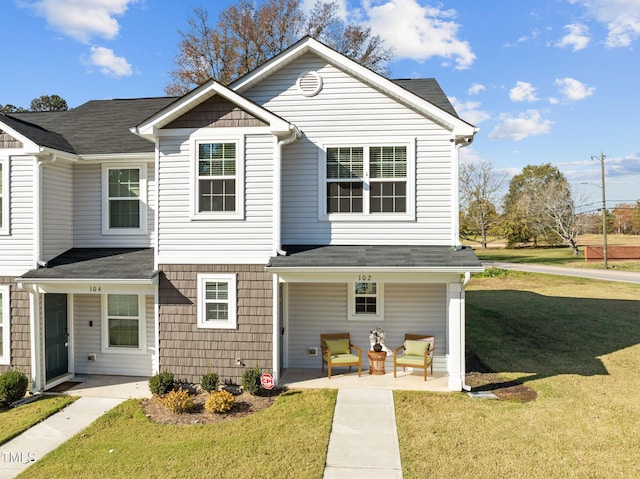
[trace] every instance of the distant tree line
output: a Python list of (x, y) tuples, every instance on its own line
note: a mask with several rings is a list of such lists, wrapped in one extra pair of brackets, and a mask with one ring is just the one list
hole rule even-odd
[(26, 112), (30, 111), (34, 112), (47, 111), (64, 111), (68, 110), (68, 106), (66, 100), (57, 95), (44, 95), (34, 99), (31, 101), (30, 108), (28, 109), (10, 104), (0, 105), (0, 112), (8, 113), (19, 112)]
[[(580, 212), (586, 203), (585, 195), (571, 188), (565, 176), (552, 164), (528, 165), (509, 181), (507, 194), (501, 195), (506, 182), (505, 175), (497, 173), (488, 161), (463, 165), (460, 171), (460, 234), (463, 239), (479, 243), (484, 249), (492, 239), (506, 239), (508, 246), (527, 245), (568, 245), (578, 255), (577, 236), (584, 233), (602, 233), (602, 210)], [(640, 234), (640, 199), (634, 203), (620, 204), (606, 212), (607, 233)]]

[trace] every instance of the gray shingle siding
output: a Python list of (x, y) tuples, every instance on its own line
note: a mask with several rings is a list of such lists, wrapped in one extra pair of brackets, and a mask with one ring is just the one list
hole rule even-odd
[(11, 338), (10, 343), (10, 366), (4, 366), (0, 365), (0, 373), (12, 368), (25, 373), (29, 377), (31, 377), (31, 362), (30, 325), (29, 302), (29, 295), (27, 291), (18, 290), (13, 277), (0, 277), (0, 285), (10, 285), (10, 334)]
[[(264, 370), (272, 370), (272, 276), (264, 271), (264, 265), (160, 265), (159, 308), (160, 370), (173, 372), (178, 379), (198, 384), (203, 373), (216, 372), (222, 381), (229, 380), (239, 384), (244, 370), (257, 365)], [(235, 273), (237, 277), (237, 307), (238, 327), (233, 330), (197, 328), (197, 277), (198, 273)], [(242, 360), (246, 367), (236, 365), (237, 357)]]

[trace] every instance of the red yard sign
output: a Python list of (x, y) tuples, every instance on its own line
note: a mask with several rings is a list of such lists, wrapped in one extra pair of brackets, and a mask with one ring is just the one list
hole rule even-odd
[(271, 390), (274, 386), (274, 382), (273, 378), (271, 374), (265, 373), (266, 374), (262, 374), (260, 379), (262, 387), (268, 390)]

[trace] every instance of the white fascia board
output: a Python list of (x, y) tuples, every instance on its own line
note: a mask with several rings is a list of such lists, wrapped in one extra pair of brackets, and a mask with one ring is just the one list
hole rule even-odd
[(15, 139), (21, 142), (23, 146), (20, 150), (24, 152), (23, 154), (30, 155), (36, 155), (40, 154), (41, 147), (37, 144), (28, 138), (0, 120), (0, 130), (1, 130), (9, 134)]
[(90, 163), (97, 162), (95, 163), (110, 162), (153, 162), (155, 159), (155, 152), (148, 152), (144, 153), (130, 153), (108, 154), (100, 154), (80, 155), (79, 158), (84, 163)]
[(449, 273), (458, 274), (483, 272), (485, 268), (481, 266), (475, 267), (461, 267), (457, 266), (445, 267), (415, 267), (411, 268), (391, 267), (295, 267), (272, 267), (266, 266), (265, 271), (272, 273), (276, 273), (283, 276), (287, 273), (298, 273), (321, 274), (334, 273), (338, 274), (347, 273), (392, 273), (396, 274), (431, 273)]
[(410, 105), (423, 115), (446, 127), (456, 136), (466, 136), (471, 137), (478, 131), (476, 127), (445, 111), (424, 99), (398, 85), (368, 68), (363, 66), (312, 38), (308, 37), (298, 43), (282, 54), (269, 61), (230, 85), (231, 89), (238, 92), (243, 92), (263, 79), (305, 53), (312, 52), (323, 58), (330, 63), (336, 65), (358, 79), (383, 91), (388, 95), (406, 104)]
[(158, 276), (151, 279), (126, 280), (104, 279), (49, 279), (15, 278), (19, 289), (28, 289), (40, 293), (64, 293), (87, 294), (116, 294), (125, 293), (133, 291), (148, 294), (153, 294), (158, 284)]
[(293, 130), (293, 125), (262, 107), (216, 81), (211, 80), (186, 95), (140, 125), (131, 129), (133, 133), (151, 140), (158, 136), (158, 130), (164, 126), (213, 96), (218, 95), (235, 104), (239, 107), (269, 124), (271, 132), (277, 135), (286, 134)]

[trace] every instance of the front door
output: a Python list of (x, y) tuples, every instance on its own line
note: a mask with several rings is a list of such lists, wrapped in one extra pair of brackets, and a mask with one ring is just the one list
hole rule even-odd
[(68, 355), (68, 331), (67, 308), (67, 294), (45, 294), (45, 303), (44, 307), (45, 323), (45, 357), (46, 379), (47, 382), (61, 375), (68, 373), (69, 360)]

